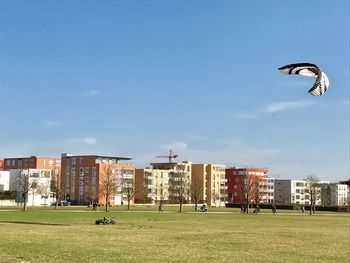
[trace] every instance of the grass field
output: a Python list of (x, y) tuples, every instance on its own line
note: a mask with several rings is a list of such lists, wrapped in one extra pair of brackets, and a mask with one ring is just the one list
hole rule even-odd
[[(281, 212), (273, 216), (269, 210), (257, 215), (253, 214), (245, 215), (240, 214), (238, 209), (210, 209), (208, 213), (193, 213), (189, 207), (181, 214), (177, 212), (177, 207), (167, 207), (165, 212), (158, 213), (155, 207), (138, 207), (126, 212), (125, 207), (115, 208), (107, 213), (100, 211), (95, 212), (83, 207), (60, 207), (56, 210), (49, 208), (30, 209), (26, 213), (15, 208), (0, 208), (0, 262), (180, 262), (336, 262), (350, 262), (350, 214), (334, 213), (321, 213), (311, 216), (294, 211)], [(117, 219), (117, 225), (95, 225), (93, 221), (104, 216)]]

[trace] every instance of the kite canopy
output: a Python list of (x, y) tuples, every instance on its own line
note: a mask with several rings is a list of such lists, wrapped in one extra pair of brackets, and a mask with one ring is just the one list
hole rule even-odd
[(320, 96), (324, 94), (328, 89), (329, 85), (329, 80), (327, 76), (324, 72), (322, 72), (320, 68), (314, 64), (308, 63), (299, 63), (295, 64), (290, 64), (279, 68), (280, 71), (286, 74), (292, 75), (300, 75), (308, 77), (312, 77), (316, 78), (314, 85), (311, 88), (308, 92), (310, 95), (315, 96)]

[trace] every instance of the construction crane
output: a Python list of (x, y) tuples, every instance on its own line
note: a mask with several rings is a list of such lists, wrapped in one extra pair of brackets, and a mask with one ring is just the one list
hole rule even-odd
[(156, 156), (156, 158), (168, 158), (168, 162), (171, 163), (173, 162), (171, 161), (179, 156), (174, 154), (173, 155), (172, 150), (170, 150), (168, 155), (162, 156)]

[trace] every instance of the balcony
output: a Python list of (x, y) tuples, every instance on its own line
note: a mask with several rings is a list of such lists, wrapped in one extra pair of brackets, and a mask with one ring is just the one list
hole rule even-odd
[(221, 178), (220, 181), (221, 183), (225, 183), (229, 181), (225, 178)]
[(150, 185), (147, 185), (147, 189), (155, 189), (156, 187), (156, 186), (152, 184), (148, 184)]
[(156, 180), (156, 177), (152, 175), (153, 176), (149, 175), (145, 177), (147, 178), (145, 179), (150, 180)]
[(123, 174), (122, 178), (123, 176), (123, 179), (133, 179), (133, 175), (131, 174)]

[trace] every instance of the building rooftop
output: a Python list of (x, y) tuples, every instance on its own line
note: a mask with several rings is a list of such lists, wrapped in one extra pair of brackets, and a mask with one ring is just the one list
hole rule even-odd
[(90, 154), (92, 155), (75, 155), (64, 153), (62, 153), (61, 157), (95, 157), (97, 159), (109, 159), (126, 160), (131, 160), (133, 159), (128, 157), (112, 156), (96, 155)]

